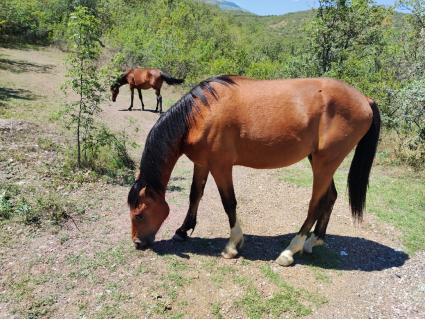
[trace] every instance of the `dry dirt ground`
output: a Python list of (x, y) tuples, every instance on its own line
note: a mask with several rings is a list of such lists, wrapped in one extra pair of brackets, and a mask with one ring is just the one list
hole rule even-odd
[[(425, 318), (425, 252), (409, 257), (403, 250), (398, 231), (366, 213), (362, 225), (353, 225), (348, 208), (344, 190), (340, 190), (329, 227), (326, 246), (315, 250), (312, 256), (298, 255), (293, 267), (283, 268), (273, 262), (301, 225), (305, 217), (310, 191), (281, 181), (279, 170), (257, 170), (239, 167), (233, 172), (238, 203), (238, 213), (246, 239), (239, 258), (232, 260), (221, 259), (220, 255), (229, 234), (228, 223), (212, 178), (208, 182), (199, 210), (198, 225), (189, 241), (182, 243), (172, 242), (171, 237), (184, 218), (188, 203), (192, 166), (188, 159), (182, 158), (175, 169), (168, 188), (167, 199), (172, 212), (158, 235), (152, 250), (135, 251), (130, 240), (128, 211), (125, 203), (128, 187), (97, 182), (82, 184), (65, 193), (59, 184), (57, 191), (60, 196), (73, 196), (86, 206), (85, 214), (73, 218), (78, 227), (70, 220), (62, 226), (26, 226), (18, 222), (0, 222), (0, 318), (291, 318), (295, 317), (318, 318)], [(0, 49), (0, 88), (2, 92), (1, 108), (13, 103), (16, 110), (8, 110), (8, 118), (0, 121), (2, 161), (0, 179), (22, 184), (50, 183), (49, 174), (33, 167), (55, 156), (38, 148), (37, 137), (48, 136), (60, 143), (65, 143), (59, 121), (52, 123), (46, 120), (53, 104), (60, 108), (63, 102), (59, 88), (64, 75), (63, 54), (55, 49), (24, 50)], [(155, 112), (119, 111), (128, 107), (129, 97), (127, 89), (123, 89), (116, 104), (105, 101), (101, 117), (115, 131), (125, 130), (139, 145), (133, 153), (138, 162), (146, 135), (159, 116)], [(167, 107), (181, 95), (181, 91), (167, 87), (162, 92)], [(153, 91), (144, 91), (145, 104), (153, 109), (155, 100)], [(13, 148), (26, 151), (18, 158), (12, 156)], [(139, 101), (135, 98), (135, 107), (139, 108)], [(17, 116), (26, 121), (14, 121)]]

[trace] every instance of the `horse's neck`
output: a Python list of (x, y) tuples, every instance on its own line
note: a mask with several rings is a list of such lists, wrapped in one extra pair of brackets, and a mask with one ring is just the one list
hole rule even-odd
[(171, 156), (170, 157), (165, 166), (163, 167), (161, 177), (161, 181), (165, 192), (166, 189), (173, 171), (178, 160), (182, 154), (179, 152), (178, 154), (174, 154)]
[(122, 75), (120, 79), (119, 80), (119, 85), (120, 87), (124, 85), (129, 84), (128, 76), (129, 78), (130, 74), (133, 71), (129, 71)]
[[(147, 182), (148, 183), (152, 182), (158, 186), (154, 186), (159, 194), (165, 197), (166, 189), (172, 173), (177, 162), (177, 161), (181, 155), (180, 148), (177, 146), (167, 150), (166, 159), (165, 161), (155, 161), (154, 157), (148, 156), (142, 158), (141, 171), (142, 176), (144, 170), (150, 172)], [(153, 182), (158, 178), (159, 178), (159, 183)], [(150, 178), (154, 178), (155, 180), (150, 180)], [(154, 163), (154, 166), (150, 166)], [(148, 153), (150, 150), (147, 150)], [(148, 164), (151, 163), (151, 165)]]

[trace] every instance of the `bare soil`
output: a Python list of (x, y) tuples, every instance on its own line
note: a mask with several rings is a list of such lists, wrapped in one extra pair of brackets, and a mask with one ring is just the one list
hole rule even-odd
[[(297, 254), (294, 267), (283, 268), (273, 262), (304, 221), (310, 194), (307, 190), (279, 180), (279, 170), (256, 170), (237, 166), (234, 171), (235, 189), (238, 201), (238, 213), (245, 235), (245, 245), (237, 259), (225, 260), (219, 256), (229, 235), (228, 222), (212, 177), (208, 182), (200, 207), (197, 227), (189, 240), (182, 243), (172, 241), (171, 237), (183, 221), (187, 208), (192, 166), (188, 159), (182, 157), (174, 171), (168, 188), (167, 199), (171, 209), (170, 215), (160, 231), (152, 250), (134, 251), (129, 234), (130, 228), (126, 200), (128, 186), (111, 185), (100, 181), (78, 185), (72, 193), (63, 195), (77, 197), (87, 206), (86, 213), (75, 220), (78, 229), (70, 219), (61, 227), (46, 226), (38, 227), (26, 226), (18, 222), (0, 222), (0, 318), (289, 318), (303, 316), (310, 318), (425, 318), (425, 252), (410, 256), (403, 252), (399, 231), (366, 213), (363, 224), (354, 225), (351, 219), (344, 190), (340, 190), (328, 230), (326, 246), (315, 250), (311, 256)], [(31, 150), (23, 148), (26, 140), (36, 142), (38, 137), (48, 136), (60, 143), (67, 143), (67, 138), (59, 134), (58, 123), (45, 122), (47, 110), (41, 105), (53, 102), (60, 108), (59, 87), (64, 75), (63, 54), (55, 49), (25, 50), (0, 49), (0, 90), (10, 90), (2, 95), (3, 108), (12, 103), (18, 109), (17, 100), (32, 97), (16, 114), (25, 114), (25, 110), (36, 104), (40, 106), (37, 112), (31, 111), (34, 120), (0, 119), (1, 182), (39, 183), (35, 166), (55, 156), (35, 146)], [(128, 107), (130, 93), (123, 87), (117, 103), (105, 102), (101, 116), (104, 122), (115, 131), (125, 130), (131, 140), (139, 144), (133, 155), (138, 162), (146, 136), (159, 114), (147, 111), (122, 111)], [(292, 292), (292, 296), (310, 310), (304, 313), (297, 312), (296, 302), (285, 311), (264, 310), (250, 311), (250, 306), (261, 309), (262, 302), (273, 299), (283, 289)], [(170, 106), (184, 92), (164, 86), (163, 94), (166, 105)], [(145, 105), (154, 110), (155, 96), (153, 91), (144, 91)], [(277, 284), (264, 274), (270, 268), (287, 286)], [(25, 150), (26, 158), (13, 156), (14, 148)], [(259, 300), (247, 297), (251, 291), (258, 291)], [(135, 108), (139, 109), (140, 102), (135, 97)]]

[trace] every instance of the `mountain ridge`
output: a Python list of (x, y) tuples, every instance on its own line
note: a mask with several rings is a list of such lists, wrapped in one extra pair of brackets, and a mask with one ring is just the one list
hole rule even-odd
[(215, 5), (219, 7), (220, 9), (225, 10), (232, 11), (236, 11), (249, 12), (249, 11), (241, 7), (237, 4), (231, 1), (223, 0), (201, 0), (204, 2), (211, 5)]

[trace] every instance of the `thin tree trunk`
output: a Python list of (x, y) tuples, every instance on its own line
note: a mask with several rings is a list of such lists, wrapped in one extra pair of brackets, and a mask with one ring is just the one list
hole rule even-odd
[(78, 167), (81, 168), (81, 154), (80, 137), (80, 126), (81, 108), (81, 100), (80, 102), (80, 106), (77, 124), (77, 155)]
[(78, 167), (81, 168), (81, 149), (80, 134), (81, 116), (82, 112), (83, 94), (83, 74), (82, 76), (83, 68), (83, 60), (81, 57), (80, 64), (80, 96), (79, 111), (77, 123), (77, 151), (78, 163)]

